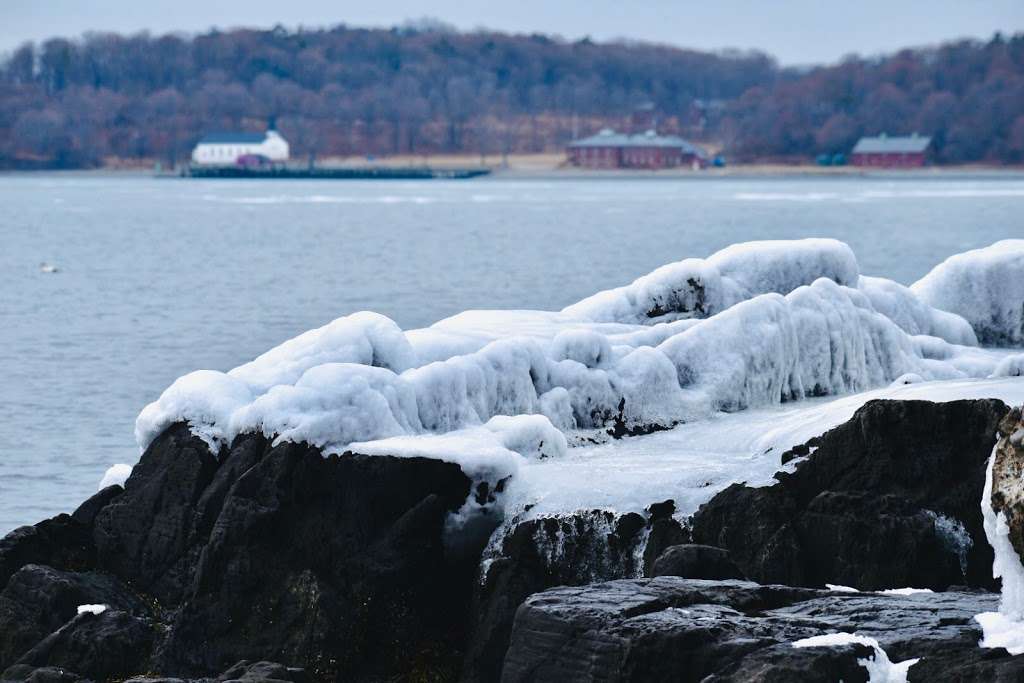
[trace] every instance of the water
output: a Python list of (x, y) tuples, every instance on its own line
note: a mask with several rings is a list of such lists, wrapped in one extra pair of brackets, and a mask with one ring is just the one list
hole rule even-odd
[[(788, 179), (484, 179), (451, 182), (199, 181), (85, 174), (0, 175), (0, 416), (0, 532), (74, 507), (95, 488), (107, 465), (138, 459), (132, 432), (135, 414), (179, 375), (197, 368), (229, 369), (295, 334), (357, 310), (372, 309), (392, 317), (404, 328), (418, 327), (470, 307), (559, 308), (597, 290), (622, 284), (668, 261), (708, 254), (734, 241), (831, 235), (850, 243), (864, 272), (911, 283), (948, 255), (1024, 233), (1024, 176)], [(42, 262), (56, 264), (58, 273), (41, 272)]]

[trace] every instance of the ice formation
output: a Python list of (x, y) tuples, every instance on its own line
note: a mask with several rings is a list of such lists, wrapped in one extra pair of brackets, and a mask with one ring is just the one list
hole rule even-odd
[(858, 659), (858, 664), (864, 667), (868, 673), (868, 683), (906, 683), (909, 669), (918, 662), (919, 658), (911, 659), (896, 663), (891, 661), (876, 639), (870, 637), (849, 633), (838, 633), (815, 636), (796, 641), (791, 644), (796, 648), (817, 647), (835, 647), (853, 644), (868, 646), (874, 650), (874, 654), (871, 658)]
[(98, 486), (99, 491), (109, 486), (116, 485), (123, 486), (125, 482), (131, 474), (133, 467), (127, 464), (115, 464), (108, 468), (105, 472)]
[(1002, 585), (999, 611), (978, 614), (975, 618), (983, 628), (983, 638), (980, 645), (987, 648), (1004, 648), (1013, 655), (1024, 653), (1024, 565), (1009, 539), (1010, 529), (1004, 514), (993, 509), (991, 499), (997, 445), (994, 449), (987, 466), (986, 477), (981, 503), (985, 535), (994, 552), (993, 577), (1002, 579)]
[(983, 343), (1018, 346), (1024, 343), (1024, 239), (1012, 239), (997, 242), (987, 247), (966, 252), (950, 257), (911, 287), (912, 292), (924, 303), (936, 308), (954, 313), (967, 320)]
[(998, 363), (991, 376), (992, 378), (1003, 377), (1019, 377), (1024, 376), (1024, 353), (1007, 356)]
[(737, 244), (705, 259), (690, 259), (665, 266), (627, 286), (598, 294), (558, 312), (520, 311), (468, 311), (424, 329), (403, 332), (391, 319), (372, 313), (356, 313), (296, 337), (228, 373), (200, 370), (178, 379), (138, 416), (135, 436), (143, 449), (172, 422), (184, 421), (215, 450), (242, 432), (261, 432), (280, 441), (306, 441), (333, 454), (355, 449), (365, 452), (425, 453), (497, 474), (538, 458), (557, 459), (565, 455), (564, 443), (590, 439), (603, 433), (636, 434), (733, 411), (805, 398), (855, 392), (888, 385), (896, 379), (915, 383), (989, 376), (1007, 353), (979, 348), (970, 325), (961, 317), (932, 308), (900, 284), (860, 275), (853, 253), (840, 241), (820, 239)]

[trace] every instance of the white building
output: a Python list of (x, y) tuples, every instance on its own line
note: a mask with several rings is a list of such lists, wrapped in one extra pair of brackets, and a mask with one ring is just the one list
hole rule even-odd
[(283, 162), (289, 159), (289, 144), (273, 127), (263, 133), (229, 132), (207, 134), (197, 144), (192, 153), (192, 161), (197, 164), (208, 165), (234, 165), (240, 157), (250, 155), (262, 156), (273, 162)]

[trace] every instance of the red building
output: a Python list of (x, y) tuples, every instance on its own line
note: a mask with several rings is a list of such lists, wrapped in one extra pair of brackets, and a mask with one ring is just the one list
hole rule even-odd
[(896, 137), (890, 137), (883, 133), (877, 137), (864, 137), (859, 140), (851, 152), (851, 163), (856, 166), (865, 167), (900, 168), (910, 168), (923, 166), (926, 160), (926, 153), (931, 141), (930, 137), (914, 134), (910, 136)]
[(661, 136), (651, 129), (644, 134), (630, 135), (618, 133), (610, 129), (605, 129), (596, 135), (569, 143), (567, 150), (568, 161), (576, 166), (599, 169), (660, 169), (687, 166), (703, 167), (707, 165), (707, 155), (702, 149), (677, 136)]

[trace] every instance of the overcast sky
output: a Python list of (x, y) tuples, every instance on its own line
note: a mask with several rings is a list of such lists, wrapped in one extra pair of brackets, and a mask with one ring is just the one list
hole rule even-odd
[(545, 32), (575, 38), (588, 35), (595, 39), (631, 38), (701, 49), (758, 48), (776, 56), (784, 65), (832, 62), (853, 51), (868, 56), (908, 46), (927, 45), (961, 37), (989, 38), (996, 30), (1008, 33), (1024, 30), (1024, 0), (706, 0), (699, 2), (688, 0), (507, 0), (500, 2), (461, 0), (362, 0), (355, 2), (348, 0), (0, 0), (0, 51), (6, 51), (27, 40), (39, 40), (56, 35), (75, 36), (90, 30), (129, 32), (147, 29), (155, 33), (174, 31), (199, 32), (215, 26), (222, 29), (239, 26), (266, 27), (274, 25), (318, 27), (342, 23), (360, 26), (390, 26), (428, 15), (464, 29), (484, 27), (513, 32)]

